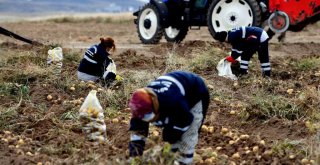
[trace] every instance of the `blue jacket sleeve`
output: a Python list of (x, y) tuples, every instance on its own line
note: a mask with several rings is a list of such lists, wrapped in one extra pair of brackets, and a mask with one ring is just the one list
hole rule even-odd
[(94, 46), (90, 47), (90, 48), (86, 50), (85, 55), (93, 58), (93, 57), (97, 52), (97, 47), (95, 46)]
[(143, 121), (138, 119), (131, 119), (130, 124), (130, 128), (128, 129), (132, 132), (131, 135), (129, 145), (129, 156), (132, 157), (137, 156), (141, 156), (143, 153), (145, 145), (146, 137), (148, 136), (149, 124), (149, 123)]
[(241, 27), (237, 28), (235, 28), (228, 32), (228, 42), (230, 42), (232, 46), (232, 50), (231, 55), (234, 59), (237, 59), (240, 55), (241, 57), (243, 46), (243, 45), (242, 41), (244, 37), (243, 34), (243, 30), (246, 30)]
[(237, 59), (238, 57), (242, 55), (243, 51), (241, 47), (242, 47), (240, 43), (234, 43), (232, 46), (232, 50), (231, 55), (233, 59)]

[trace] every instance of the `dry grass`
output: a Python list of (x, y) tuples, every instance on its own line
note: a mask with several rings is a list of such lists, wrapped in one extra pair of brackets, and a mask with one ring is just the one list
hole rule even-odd
[[(303, 59), (298, 61), (293, 60), (281, 61), (285, 64), (279, 65), (274, 68), (276, 76), (271, 81), (258, 76), (261, 70), (252, 64), (250, 76), (239, 79), (237, 86), (232, 81), (217, 77), (215, 67), (219, 60), (225, 56), (220, 48), (213, 48), (208, 45), (202, 50), (197, 50), (192, 56), (185, 57), (178, 54), (175, 47), (167, 53), (165, 71), (155, 70), (120, 70), (120, 75), (124, 77), (123, 81), (114, 84), (108, 88), (104, 87), (100, 84), (96, 84), (97, 88), (105, 89), (98, 93), (98, 97), (105, 110), (107, 119), (121, 116), (127, 120), (130, 116), (126, 113), (121, 113), (126, 107), (131, 94), (135, 89), (143, 87), (163, 73), (175, 70), (182, 70), (191, 71), (203, 75), (207, 83), (212, 85), (210, 92), (213, 104), (222, 110), (234, 109), (240, 112), (239, 121), (255, 120), (263, 122), (271, 118), (276, 117), (286, 120), (309, 120), (313, 123), (319, 123), (320, 119), (319, 105), (320, 89), (311, 86), (313, 82), (319, 82), (319, 77), (315, 75), (320, 68), (317, 57)], [(73, 138), (73, 130), (79, 129), (77, 115), (79, 106), (64, 104), (60, 106), (65, 110), (61, 113), (56, 110), (52, 112), (45, 98), (38, 102), (31, 102), (29, 87), (36, 84), (47, 83), (51, 89), (64, 96), (65, 102), (85, 97), (90, 89), (85, 86), (80, 85), (80, 81), (75, 77), (74, 71), (81, 58), (81, 53), (68, 49), (64, 53), (64, 66), (71, 70), (65, 70), (63, 77), (58, 80), (51, 76), (46, 65), (46, 51), (42, 50), (38, 54), (33, 51), (10, 51), (1, 57), (0, 94), (10, 101), (6, 104), (0, 106), (0, 128), (21, 132), (21, 125), (17, 124), (20, 114), (26, 110), (21, 107), (21, 102), (32, 109), (31, 113), (25, 113), (29, 118), (21, 120), (26, 123), (25, 130), (32, 129), (32, 126), (48, 120), (51, 124), (42, 140), (43, 144), (40, 151), (44, 154), (55, 157), (66, 156), (65, 160), (56, 160), (60, 162), (68, 162), (72, 164), (97, 164), (105, 152), (104, 148), (111, 144), (86, 150), (85, 156), (81, 157), (82, 150), (86, 147), (82, 137)], [(290, 153), (299, 154), (311, 159), (319, 158), (319, 133), (313, 136), (312, 145), (304, 141), (289, 141), (284, 139), (275, 144), (273, 148), (278, 155), (282, 155)], [(157, 163), (164, 164), (173, 164), (172, 155), (168, 154), (166, 147), (161, 147), (153, 145), (143, 158), (135, 161), (135, 164)], [(283, 65), (290, 66), (285, 68), (288, 73), (297, 70), (305, 77), (299, 81), (299, 75), (291, 75), (290, 80), (281, 77), (284, 72)], [(118, 131), (110, 140), (113, 144), (117, 139), (125, 135)], [(126, 160), (111, 158), (116, 164), (125, 164)], [(315, 133), (320, 129), (313, 125), (309, 131)], [(53, 137), (59, 137), (63, 144), (52, 140)], [(74, 83), (76, 91), (72, 93), (69, 89)], [(215, 120), (217, 116), (210, 116), (207, 120)], [(294, 89), (292, 94), (288, 94), (287, 89)]]

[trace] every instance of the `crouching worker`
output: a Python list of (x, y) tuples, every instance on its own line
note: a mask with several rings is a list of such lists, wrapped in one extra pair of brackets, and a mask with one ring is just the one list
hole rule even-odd
[(148, 135), (149, 123), (150, 123), (163, 128), (162, 136), (163, 140), (170, 143), (172, 152), (179, 152), (179, 158), (177, 161), (183, 164), (191, 164), (193, 160), (193, 156), (198, 139), (199, 131), (205, 117), (209, 103), (209, 92), (202, 78), (192, 73), (180, 71), (174, 71), (158, 78), (150, 83), (147, 87), (135, 90), (129, 102), (129, 106), (132, 115), (130, 123), (131, 138), (129, 144), (130, 157), (141, 156), (144, 150), (146, 138)]
[(255, 52), (258, 52), (258, 56), (260, 63), (263, 76), (267, 76), (270, 77), (271, 72), (271, 68), (269, 60), (268, 40), (269, 36), (262, 28), (256, 27), (241, 27), (239, 28), (235, 28), (229, 31), (221, 31), (216, 33), (214, 37), (218, 41), (222, 42), (226, 41), (232, 45), (232, 49), (231, 56), (226, 56), (226, 60), (234, 64), (239, 56), (241, 56), (240, 67), (240, 74), (247, 74), (248, 72), (249, 61)]
[(101, 81), (105, 82), (108, 84), (113, 81), (121, 78), (120, 76), (116, 75), (116, 66), (113, 60), (109, 57), (110, 53), (115, 51), (116, 47), (113, 39), (109, 37), (105, 38), (100, 38), (100, 44), (94, 45), (87, 49), (82, 60), (81, 60), (80, 64), (78, 68), (78, 79), (85, 81), (92, 81), (96, 82)]

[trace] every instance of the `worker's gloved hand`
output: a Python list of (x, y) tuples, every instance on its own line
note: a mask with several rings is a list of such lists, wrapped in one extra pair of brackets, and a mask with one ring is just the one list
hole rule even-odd
[(232, 56), (227, 56), (225, 59), (229, 62), (235, 64), (233, 63), (237, 63), (237, 59), (236, 61)]
[(124, 80), (123, 79), (120, 75), (116, 75), (115, 80), (120, 81)]

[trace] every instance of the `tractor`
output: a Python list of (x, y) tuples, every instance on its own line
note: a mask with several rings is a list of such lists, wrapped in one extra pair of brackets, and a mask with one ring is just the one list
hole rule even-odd
[(203, 26), (207, 26), (211, 35), (214, 36), (216, 32), (229, 30), (235, 27), (244, 26), (257, 26), (262, 27), (264, 22), (267, 22), (272, 33), (283, 33), (287, 30), (300, 31), (305, 26), (311, 22), (319, 21), (320, 7), (320, 0), (235, 0), (151, 0), (132, 15), (137, 16), (134, 20), (140, 40), (145, 44), (155, 44), (159, 42), (163, 35), (168, 43), (169, 42), (180, 43), (186, 36), (189, 30), (196, 30)]

